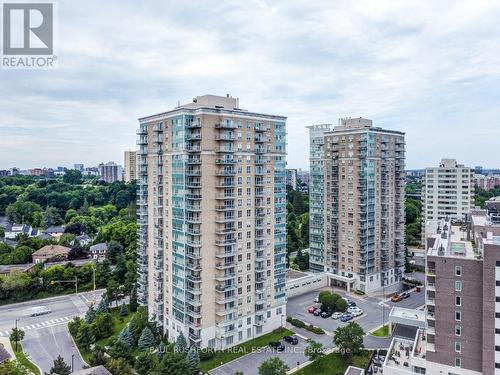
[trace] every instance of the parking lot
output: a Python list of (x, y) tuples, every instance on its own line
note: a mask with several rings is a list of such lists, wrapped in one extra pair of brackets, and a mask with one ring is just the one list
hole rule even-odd
[[(312, 324), (319, 327), (328, 332), (333, 332), (339, 326), (343, 326), (349, 324), (330, 318), (324, 318), (308, 313), (307, 309), (311, 306), (319, 305), (312, 302), (320, 291), (316, 290), (299, 296), (289, 298), (287, 305), (287, 315), (301, 320), (308, 324)], [(359, 323), (365, 332), (382, 325), (384, 308), (379, 302), (361, 297), (348, 295), (350, 296), (346, 297), (355, 302), (357, 306), (364, 310), (364, 314), (351, 320)], [(385, 307), (385, 321), (387, 321), (390, 308)], [(344, 297), (347, 295), (343, 292), (335, 290), (334, 292)]]

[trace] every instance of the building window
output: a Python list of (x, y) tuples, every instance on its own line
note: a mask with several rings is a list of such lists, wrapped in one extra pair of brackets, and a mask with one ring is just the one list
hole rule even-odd
[(457, 358), (459, 357), (455, 358), (455, 367), (461, 367), (461, 358)]
[(455, 335), (457, 336), (461, 336), (461, 326), (455, 326)]
[(460, 281), (455, 281), (455, 291), (460, 292), (462, 291), (462, 282)]
[(495, 347), (495, 351), (500, 351), (500, 346), (496, 345)]
[(462, 276), (462, 267), (460, 266), (456, 266), (455, 269), (455, 275), (458, 276)]
[(456, 306), (461, 306), (461, 297), (459, 296), (454, 297), (456, 298)]
[(455, 314), (455, 320), (457, 321), (461, 321), (461, 313), (460, 311), (456, 311)]
[(495, 363), (495, 367), (496, 369), (500, 369), (500, 363)]
[(459, 342), (455, 342), (455, 352), (456, 352), (460, 353), (461, 351), (461, 343)]

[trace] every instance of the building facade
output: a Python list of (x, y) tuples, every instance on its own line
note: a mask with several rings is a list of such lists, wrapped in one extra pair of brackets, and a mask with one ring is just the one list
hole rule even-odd
[(286, 169), (286, 185), (291, 187), (293, 190), (297, 190), (297, 169)]
[(115, 163), (110, 161), (106, 163), (102, 163), (97, 167), (98, 171), (98, 175), (99, 179), (104, 181), (110, 183), (123, 180), (123, 168)]
[(345, 284), (343, 277), (353, 281), (353, 285), (347, 286), (366, 292), (374, 291), (402, 280), (404, 265), (404, 220), (405, 148), (404, 133), (373, 127), (371, 120), (358, 118), (356, 119), (342, 119), (339, 125), (330, 130), (330, 126), (324, 125), (310, 127), (311, 180), (310, 185), (310, 260), (312, 269), (337, 275), (340, 285)]
[(137, 179), (137, 152), (135, 151), (125, 151), (124, 154), (124, 181), (126, 182), (130, 182)]
[(438, 167), (426, 168), (422, 189), (424, 225), (427, 220), (438, 220), (447, 217), (456, 220), (462, 220), (464, 216), (474, 207), (474, 172), (471, 168), (458, 164), (456, 160), (452, 159), (443, 159)]
[(138, 142), (140, 148), (138, 152), (139, 240), (139, 301), (147, 306), (170, 339), (174, 339), (182, 332), (192, 345), (222, 349), (270, 331), (284, 324), (286, 316), (285, 274), (286, 266), (286, 117), (267, 115), (240, 109), (238, 98), (203, 95), (170, 111), (139, 119)]

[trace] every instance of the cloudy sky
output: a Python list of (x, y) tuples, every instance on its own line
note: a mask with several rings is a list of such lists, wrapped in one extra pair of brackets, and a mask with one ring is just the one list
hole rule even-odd
[(138, 117), (170, 109), (178, 102), (189, 102), (194, 96), (208, 93), (240, 97), (240, 107), (255, 111), (288, 116), (288, 167), (308, 168), (307, 125), (337, 121), (339, 117), (368, 117), (378, 126), (407, 132), (407, 168), (419, 168), (436, 164), (443, 157), (451, 157), (471, 166), (500, 167), (500, 2), (496, 0), (438, 1), (334, 0), (322, 1), (300, 0), (274, 1), (255, 0), (237, 1), (150, 1), (146, 2), (118, 0), (98, 1), (59, 0), (58, 5), (58, 68), (53, 70), (0, 70), (0, 168), (70, 165), (81, 161), (88, 166), (113, 159), (122, 163), (124, 150), (135, 148), (135, 132)]

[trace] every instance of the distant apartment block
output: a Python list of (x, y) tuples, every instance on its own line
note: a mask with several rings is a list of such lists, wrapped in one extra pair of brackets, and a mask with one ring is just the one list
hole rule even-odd
[(124, 154), (124, 181), (126, 182), (130, 182), (137, 179), (137, 152), (135, 151), (125, 151)]
[(297, 188), (297, 169), (286, 169), (286, 185), (291, 187), (294, 190), (298, 189)]
[(482, 374), (487, 375), (500, 374), (500, 226), (491, 221), (491, 213), (485, 210), (473, 210), (467, 217), (467, 224), (453, 224), (449, 218), (428, 222), (426, 226), (433, 226), (435, 233), (427, 238), (426, 282), (427, 340), (426, 346), (427, 374), (465, 374), (469, 375)]
[(83, 175), (86, 176), (92, 177), (96, 177), (99, 175), (99, 171), (98, 167), (86, 167), (85, 169), (84, 167)]
[(123, 168), (115, 163), (110, 161), (111, 162), (103, 163), (99, 164), (98, 169), (98, 175), (99, 179), (104, 181), (110, 183), (123, 180)]
[(456, 159), (443, 159), (438, 167), (426, 168), (424, 181), (422, 188), (424, 225), (429, 220), (438, 220), (447, 217), (456, 220), (462, 220), (464, 216), (474, 207), (474, 173), (472, 169), (457, 163)]
[(191, 345), (223, 349), (270, 331), (284, 324), (286, 316), (285, 274), (286, 264), (286, 117), (247, 111), (240, 108), (238, 99), (211, 95), (197, 96), (193, 101), (168, 111), (139, 119), (138, 136), (138, 170), (139, 266), (138, 277), (140, 302), (149, 306), (149, 311), (172, 341), (182, 332)]
[(76, 164), (74, 164), (74, 169), (79, 171), (83, 173), (85, 168), (84, 169), (84, 164), (78, 163)]
[(323, 125), (310, 126), (310, 230), (310, 261), (312, 270), (325, 271), (332, 274), (338, 285), (370, 292), (401, 281), (404, 268), (404, 222), (405, 146), (404, 133), (373, 127), (371, 120), (357, 118), (355, 119), (342, 119), (339, 126)]
[(310, 176), (310, 172), (309, 171), (305, 171), (299, 168), (297, 172), (297, 178), (303, 183), (307, 185), (309, 185)]
[(475, 185), (485, 190), (490, 190), (496, 187), (500, 186), (500, 175), (491, 175), (475, 174)]

